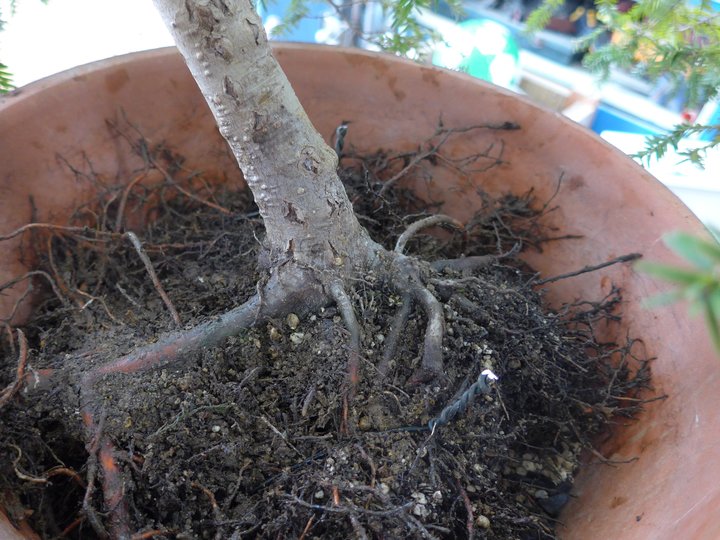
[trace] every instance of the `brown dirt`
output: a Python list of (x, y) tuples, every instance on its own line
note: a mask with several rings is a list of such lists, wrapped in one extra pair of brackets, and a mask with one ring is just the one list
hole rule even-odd
[[(567, 500), (580, 456), (595, 435), (638, 409), (623, 407), (619, 396), (633, 395), (648, 382), (647, 364), (633, 355), (641, 347), (633, 342), (600, 345), (593, 338), (593, 329), (616, 321), (620, 292), (552, 312), (543, 306), (541, 293), (529, 285), (534, 275), (518, 261), (508, 257), (466, 276), (447, 271), (435, 277), (434, 293), (444, 304), (447, 326), (444, 379), (414, 388), (406, 384), (418, 361), (425, 321), (422, 312), (412, 313), (386, 379), (378, 378), (377, 367), (399, 298), (371, 275), (360, 277), (353, 291), (354, 308), (363, 327), (361, 381), (351, 401), (347, 434), (341, 430), (347, 361), (347, 334), (337, 310), (329, 308), (299, 320), (278, 319), (177, 364), (139, 374), (106, 376), (98, 385), (106, 416), (103, 429), (120, 452), (133, 525), (138, 532), (158, 531), (153, 538), (468, 538), (522, 539), (553, 538), (557, 514)], [(173, 322), (130, 243), (92, 232), (113, 230), (119, 190), (104, 192), (97, 220), (84, 236), (36, 233), (42, 267), (55, 277), (65, 301), (49, 295), (27, 327), (31, 369), (58, 368), (63, 375), (51, 388), (22, 393), (2, 410), (0, 442), (0, 503), (15, 521), (26, 517), (43, 538), (95, 538), (98, 534), (82, 511), (88, 458), (80, 411), (77, 373), (113, 359), (173, 328)], [(171, 187), (136, 188), (125, 211), (144, 214), (144, 203), (152, 193), (160, 199), (155, 222), (140, 234), (161, 281), (187, 327), (239, 305), (255, 291), (258, 242), (263, 230), (248, 193), (211, 192), (192, 182), (185, 187), (231, 211), (226, 214), (182, 196), (170, 195)], [(543, 244), (533, 207), (545, 207), (529, 195), (488, 202), (464, 234), (445, 230), (443, 240), (423, 233), (410, 242), (407, 251), (430, 259), (503, 252), (519, 242), (525, 246)], [(405, 227), (432, 208), (398, 187), (379, 200), (374, 180), (406, 161), (382, 155), (346, 160), (343, 175), (359, 216), (377, 240), (390, 247)], [(462, 415), (431, 433), (424, 427), (490, 367), (501, 379)], [(2, 386), (13, 381), (17, 354), (6, 336), (2, 344)], [(90, 501), (103, 517), (103, 498), (98, 488)], [(59, 465), (78, 472), (79, 478), (49, 472)], [(179, 161), (165, 150), (154, 149), (171, 166)], [(86, 213), (75, 220), (87, 225)]]

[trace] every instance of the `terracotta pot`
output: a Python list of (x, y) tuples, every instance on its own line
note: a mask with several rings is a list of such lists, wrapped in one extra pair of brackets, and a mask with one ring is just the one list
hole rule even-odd
[[(678, 229), (700, 234), (704, 227), (675, 196), (633, 162), (583, 128), (507, 92), (463, 75), (366, 52), (300, 45), (276, 45), (276, 54), (316, 126), (328, 139), (341, 120), (352, 120), (349, 141), (360, 149), (413, 147), (434, 130), (441, 116), (445, 126), (516, 121), (523, 129), (504, 133), (503, 164), (471, 180), (437, 176), (416, 188), (422, 195), (445, 201), (443, 211), (466, 220), (477, 205), (476, 183), (491, 193), (535, 191), (540, 200), (550, 199), (562, 174), (563, 182), (554, 202), (560, 208), (546, 216), (547, 223), (583, 239), (549, 243), (542, 254), (528, 253), (527, 260), (546, 276), (563, 273), (631, 252), (640, 252), (653, 261), (675, 261), (659, 239), (666, 232)], [(607, 457), (619, 460), (637, 458), (635, 462), (614, 467), (589, 463), (580, 473), (574, 492), (577, 496), (564, 511), (563, 539), (634, 539), (720, 538), (720, 407), (720, 360), (714, 355), (702, 320), (689, 318), (683, 305), (652, 311), (641, 308), (641, 300), (659, 291), (659, 284), (625, 266), (614, 266), (607, 270), (557, 282), (551, 289), (552, 302), (603, 297), (613, 282), (624, 290), (624, 321), (618, 335), (641, 336), (649, 356), (657, 357), (652, 366), (655, 391), (670, 396), (651, 405), (639, 419), (618, 430), (600, 449)], [(32, 195), (39, 220), (62, 222), (91, 189), (60, 164), (57, 156), (82, 167), (84, 151), (91, 156), (93, 168), (110, 181), (140, 164), (106, 128), (106, 119), (117, 118), (121, 109), (152, 141), (162, 141), (189, 158), (190, 167), (223, 173), (229, 183), (242, 181), (180, 56), (170, 48), (116, 58), (75, 69), (25, 87), (0, 101), (0, 232), (10, 231), (30, 220)], [(467, 155), (472, 148), (485, 148), (498, 134), (481, 132), (456, 140), (451, 151)], [(0, 263), (0, 283), (24, 271), (7, 242)], [(11, 294), (0, 298), (0, 313), (8, 313), (16, 298)], [(0, 529), (3, 539), (11, 534)]]

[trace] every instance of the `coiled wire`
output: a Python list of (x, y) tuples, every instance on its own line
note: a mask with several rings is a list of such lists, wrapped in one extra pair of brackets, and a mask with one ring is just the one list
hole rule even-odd
[(487, 394), (490, 390), (489, 381), (495, 381), (499, 379), (491, 370), (487, 369), (482, 371), (477, 380), (451, 404), (444, 408), (439, 415), (428, 422), (428, 427), (433, 434), (436, 428), (448, 424), (459, 414), (463, 414), (472, 403), (475, 397), (480, 394)]

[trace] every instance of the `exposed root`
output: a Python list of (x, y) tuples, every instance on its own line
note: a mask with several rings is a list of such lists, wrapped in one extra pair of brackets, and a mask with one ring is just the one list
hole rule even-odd
[(413, 223), (403, 233), (397, 240), (394, 250), (397, 253), (402, 254), (408, 241), (422, 229), (442, 224), (448, 224), (460, 230), (464, 230), (464, 225), (456, 219), (446, 215), (439, 214), (424, 218)]
[(306, 524), (298, 540), (304, 540), (311, 528), (314, 521), (315, 517), (314, 515), (311, 515)]
[(134, 187), (142, 181), (148, 176), (148, 169), (146, 169), (137, 174), (127, 185), (123, 191), (118, 207), (118, 211), (116, 217), (114, 229), (117, 232), (121, 232), (123, 225), (123, 221), (125, 214), (125, 210), (129, 196)]
[(197, 482), (192, 482), (191, 486), (196, 489), (200, 490), (208, 499), (210, 503), (217, 528), (217, 531), (215, 535), (215, 540), (222, 540), (223, 536), (221, 525), (225, 519), (221, 510), (212, 491)]
[(460, 494), (464, 506), (467, 513), (466, 525), (467, 535), (468, 540), (472, 540), (475, 536), (474, 525), (474, 516), (473, 511), (472, 504), (468, 495), (466, 491), (462, 486), (460, 480), (456, 480), (456, 484)]
[(352, 397), (359, 380), (360, 347), (361, 331), (351, 302), (349, 297), (345, 291), (343, 285), (338, 281), (333, 281), (330, 286), (330, 292), (340, 311), (346, 328), (350, 334), (348, 369), (349, 392)]
[(436, 271), (441, 272), (450, 270), (451, 271), (467, 274), (503, 259), (511, 258), (518, 254), (521, 247), (521, 243), (516, 243), (510, 250), (499, 255), (489, 255), (473, 256), (450, 259), (442, 259), (431, 262), (430, 265)]
[(632, 253), (627, 255), (621, 256), (599, 264), (586, 266), (579, 270), (543, 279), (537, 279), (532, 282), (533, 285), (542, 285), (588, 273), (592, 272), (620, 263), (632, 262), (642, 257), (642, 255), (638, 253)]
[(148, 531), (140, 532), (136, 533), (131, 536), (131, 540), (148, 540), (152, 539), (156, 537), (163, 537), (170, 536), (176, 534), (176, 531), (169, 529), (153, 529)]
[(348, 331), (350, 336), (348, 348), (348, 387), (343, 396), (343, 406), (341, 420), (340, 432), (346, 435), (349, 431), (349, 413), (350, 403), (355, 393), (359, 380), (360, 349), (361, 331), (352, 304), (340, 281), (333, 281), (330, 285), (330, 293), (341, 313), (345, 326)]
[(131, 521), (128, 502), (125, 491), (125, 479), (116, 457), (117, 452), (113, 443), (106, 437), (102, 435), (98, 455), (103, 477), (103, 493), (109, 516), (109, 524), (115, 538), (122, 539), (131, 538)]
[[(19, 236), (27, 231), (37, 229), (55, 231), (73, 235), (80, 239), (92, 242), (105, 241), (114, 238), (120, 238), (122, 235), (118, 233), (91, 229), (87, 227), (79, 227), (67, 226), (45, 223), (29, 223), (5, 235), (0, 235), (0, 241), (4, 241)], [(89, 233), (96, 236), (87, 236)]]
[[(34, 270), (28, 272), (1, 285), (0, 286), (0, 292), (11, 287), (16, 284), (35, 276), (39, 276), (45, 279), (50, 286), (57, 299), (64, 305), (68, 305), (68, 299), (63, 295), (54, 279), (46, 272), (41, 270)], [(17, 301), (13, 310), (13, 315), (16, 310), (18, 305)]]
[(442, 306), (432, 293), (424, 286), (418, 284), (410, 289), (410, 293), (417, 302), (423, 307), (428, 319), (423, 345), (423, 350), (421, 364), (410, 379), (409, 384), (418, 384), (428, 382), (443, 374), (442, 345), (445, 329), (445, 323)]
[(437, 428), (448, 424), (457, 416), (463, 414), (472, 403), (475, 397), (480, 394), (487, 394), (491, 388), (488, 381), (494, 381), (498, 379), (496, 375), (490, 370), (485, 369), (480, 375), (476, 381), (456, 399), (442, 410), (439, 415), (428, 422), (428, 427), (433, 435)]
[(85, 516), (80, 516), (74, 520), (67, 526), (63, 529), (59, 536), (61, 538), (67, 537), (81, 525), (81, 524), (85, 522), (86, 518)]
[(483, 255), (481, 256), (474, 256), (452, 259), (443, 259), (431, 262), (430, 264), (433, 269), (440, 272), (448, 270), (459, 272), (469, 272), (489, 265), (497, 261), (498, 257), (491, 255)]
[(185, 196), (200, 203), (226, 215), (230, 215), (231, 211), (211, 201), (209, 201), (187, 190), (177, 183), (169, 173), (162, 167), (158, 163), (152, 156), (149, 156), (149, 160), (153, 167), (154, 167), (163, 175), (167, 182)]
[(402, 299), (401, 305), (395, 314), (390, 325), (388, 336), (386, 338), (382, 361), (378, 366), (378, 372), (380, 380), (384, 379), (387, 375), (391, 362), (395, 356), (401, 336), (410, 315), (413, 304), (413, 298), (411, 294), (405, 293)]
[(83, 386), (91, 384), (104, 375), (115, 373), (135, 373), (180, 360), (194, 353), (203, 348), (209, 348), (221, 343), (224, 339), (252, 326), (257, 321), (261, 321), (265, 319), (258, 316), (262, 309), (259, 297), (255, 296), (242, 305), (216, 318), (199, 325), (189, 330), (171, 334), (153, 343), (140, 348), (114, 361), (99, 367), (87, 373), (84, 379)]
[(36, 484), (47, 484), (51, 478), (58, 476), (67, 476), (76, 482), (82, 489), (86, 489), (86, 485), (85, 483), (77, 472), (71, 468), (59, 466), (52, 468), (40, 476), (35, 476), (24, 473), (19, 468), (19, 463), (22, 458), (22, 451), (17, 445), (12, 445), (18, 454), (13, 463), (13, 468), (17, 477), (22, 480)]
[(354, 513), (350, 513), (348, 517), (349, 517), (350, 522), (358, 540), (369, 540), (370, 537), (358, 518)]
[[(178, 361), (201, 349), (216, 346), (229, 337), (255, 325), (280, 312), (289, 300), (296, 307), (293, 298), (298, 291), (282, 291), (276, 278), (265, 294), (255, 296), (239, 307), (216, 318), (189, 330), (172, 334), (157, 342), (140, 348), (114, 361), (86, 372), (81, 379), (82, 414), (89, 442), (88, 484), (83, 506), (84, 514), (99, 536), (106, 538), (107, 534), (91, 503), (95, 476), (99, 464), (103, 479), (103, 490), (113, 538), (130, 538), (131, 522), (125, 492), (125, 482), (119, 465), (115, 457), (116, 450), (111, 441), (103, 435), (104, 416), (97, 422), (97, 410), (101, 407), (100, 400), (93, 389), (94, 384), (103, 376), (118, 373), (131, 374)], [(359, 354), (359, 329), (348, 297), (338, 284), (330, 288), (348, 318), (348, 327), (355, 323), (356, 333), (353, 341), (355, 348), (355, 376), (357, 377), (357, 358)], [(297, 287), (304, 293), (306, 287)], [(219, 509), (216, 502), (213, 507)]]
[(469, 170), (469, 166), (482, 158), (487, 159), (487, 164), (482, 167), (483, 171), (502, 163), (502, 152), (497, 156), (491, 156), (492, 146), (483, 152), (463, 158), (459, 161), (443, 156), (439, 151), (452, 135), (470, 132), (470, 131), (486, 129), (491, 130), (514, 130), (519, 129), (519, 125), (509, 122), (498, 124), (481, 124), (458, 129), (452, 129), (444, 127), (441, 121), (435, 132), (418, 151), (406, 156), (407, 162), (402, 169), (383, 182), (382, 186), (377, 195), (381, 197), (394, 187), (397, 182), (403, 178), (418, 165), (425, 160), (439, 160), (452, 167), (467, 174)]
[[(130, 537), (130, 525), (121, 472), (114, 456), (114, 448), (109, 440), (102, 436), (102, 421), (98, 424), (95, 420), (95, 410), (99, 407), (98, 398), (92, 389), (95, 382), (104, 375), (115, 373), (135, 373), (179, 360), (204, 347), (211, 347), (256, 322), (260, 308), (259, 297), (254, 297), (243, 305), (214, 320), (209, 321), (188, 331), (171, 335), (156, 343), (145, 346), (117, 360), (99, 367), (86, 373), (82, 378), (81, 388), (83, 393), (83, 417), (89, 439), (92, 443), (88, 449), (94, 477), (98, 453), (104, 481), (103, 491), (105, 496), (106, 506), (110, 509), (114, 533), (119, 537)], [(91, 476), (83, 506), (89, 521), (98, 530), (95, 513), (90, 504), (93, 481)]]
[(27, 363), (28, 351), (28, 345), (26, 337), (22, 330), (17, 329), (19, 356), (16, 371), (16, 380), (0, 392), (0, 409), (2, 409), (14, 396), (20, 389), (22, 387)]
[[(93, 412), (86, 412), (83, 416), (83, 420), (87, 430), (91, 435), (86, 445), (89, 454), (87, 466), (87, 485), (82, 504), (82, 510), (85, 517), (88, 521), (99, 538), (108, 538), (109, 535), (92, 503), (98, 466), (98, 454), (102, 441), (102, 430), (104, 423), (104, 415), (96, 424)], [(125, 524), (126, 531), (129, 535), (129, 525)], [(116, 529), (114, 532), (121, 534), (124, 531)], [(114, 494), (108, 493), (105, 497), (109, 498)], [(124, 524), (119, 524), (122, 528)]]
[[(295, 268), (291, 252), (254, 286), (256, 275), (235, 281), (245, 263), (236, 253), (257, 254), (252, 235), (260, 229), (240, 230), (254, 208), (179, 187), (181, 164), (172, 156), (143, 146), (146, 164), (123, 188), (106, 188), (101, 211), (86, 210), (81, 219), (97, 226), (58, 228), (37, 223), (22, 230), (47, 230), (47, 271), (23, 275), (46, 279), (58, 298), (60, 316), (90, 323), (104, 320), (101, 310), (81, 308), (103, 303), (128, 327), (111, 349), (127, 351), (129, 331), (148, 322), (146, 296), (157, 304), (147, 273), (160, 297), (156, 268), (186, 321), (205, 321), (190, 329), (175, 331), (106, 363), (94, 363), (99, 347), (72, 356), (78, 346), (39, 345), (30, 364), (1, 395), (5, 405), (24, 385), (26, 391), (66, 378), (78, 389), (85, 432), (71, 436), (88, 451), (86, 483), (77, 474), (83, 463), (52, 468), (40, 459), (15, 464), (32, 497), (62, 475), (84, 488), (67, 517), (49, 535), (75, 534), (82, 523), (92, 534), (139, 540), (160, 536), (201, 533), (216, 538), (257, 534), (303, 538), (333, 534), (363, 537), (458, 537), (484, 534), (485, 523), (473, 520), (481, 513), (493, 519), (488, 535), (551, 537), (546, 518), (518, 501), (529, 500), (540, 486), (553, 497), (572, 468), (561, 468), (555, 457), (574, 460), (590, 433), (610, 417), (629, 414), (648, 402), (639, 393), (649, 377), (644, 366), (631, 378), (627, 362), (642, 363), (631, 342), (620, 346), (596, 342), (593, 329), (616, 320), (614, 296), (548, 315), (541, 312), (529, 278), (498, 262), (515, 254), (512, 245), (534, 245), (535, 215), (529, 211), (530, 197), (489, 204), (486, 213), (463, 226), (448, 216), (425, 217), (434, 205), (410, 196), (404, 200), (418, 220), (408, 227), (393, 205), (399, 191), (387, 189), (357, 210), (375, 227), (393, 231), (382, 239), (387, 250), (349, 272), (325, 268)], [(486, 152), (459, 161), (437, 153), (437, 140), (419, 153), (385, 157), (383, 174), (359, 172), (359, 184), (377, 195), (380, 176), (399, 182), (399, 176), (423, 164), (455, 167), (497, 165), (502, 155)], [(120, 230), (135, 218), (130, 209), (148, 209), (155, 201), (172, 219), (168, 229), (150, 228), (144, 241)], [(422, 228), (447, 223), (456, 226), (440, 240), (416, 237)], [(503, 379), (495, 386), (473, 384), (472, 376), (491, 366)], [(171, 248), (180, 250), (150, 265), (147, 253)], [(537, 469), (514, 475), (527, 452)], [(189, 487), (198, 491), (195, 509), (185, 509)], [(176, 219), (187, 222), (192, 233), (174, 235)], [(187, 215), (177, 211), (188, 199), (200, 203)], [(192, 281), (189, 300), (174, 286)], [(225, 307), (249, 296), (247, 303), (219, 315)], [(350, 417), (359, 424), (350, 437), (337, 437), (349, 431)], [(155, 368), (153, 377), (123, 378)], [(473, 395), (485, 393), (473, 409), (467, 408)], [(409, 242), (418, 259), (402, 255)], [(33, 343), (43, 320), (28, 333)], [(137, 331), (134, 339), (147, 340), (150, 332)], [(247, 209), (244, 222), (231, 208)], [(429, 426), (444, 426), (428, 439)], [(450, 132), (442, 127), (436, 136), (443, 140)], [(201, 306), (211, 294), (212, 311)], [(114, 339), (115, 326), (102, 333)], [(73, 418), (61, 419), (77, 431)], [(162, 187), (150, 188), (159, 174)], [(196, 218), (204, 227), (196, 237)]]
[(182, 326), (182, 323), (178, 313), (170, 299), (161, 284), (153, 267), (152, 263), (143, 248), (141, 242), (135, 233), (129, 231), (124, 234), (130, 241), (137, 252), (146, 269), (149, 276), (156, 290), (170, 313), (175, 324), (178, 328)]
[(374, 516), (384, 517), (389, 515), (400, 514), (405, 512), (412, 507), (413, 503), (408, 502), (398, 506), (381, 511), (370, 510), (354, 506), (346, 506), (338, 504), (331, 506), (327, 506), (309, 503), (296, 496), (289, 495), (285, 497), (289, 503), (304, 507), (309, 509), (332, 513), (348, 514), (352, 512)]

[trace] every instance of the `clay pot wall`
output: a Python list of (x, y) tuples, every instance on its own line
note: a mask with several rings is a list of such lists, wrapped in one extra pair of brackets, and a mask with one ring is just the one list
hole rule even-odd
[[(328, 140), (341, 120), (352, 120), (348, 141), (359, 150), (413, 148), (436, 129), (439, 121), (454, 127), (510, 121), (520, 124), (521, 130), (499, 133), (479, 131), (457, 139), (449, 150), (458, 156), (486, 148), (494, 141), (493, 153), (501, 152), (502, 164), (485, 173), (464, 179), (440, 174), (414, 186), (421, 196), (444, 201), (442, 211), (463, 220), (471, 216), (478, 202), (477, 186), (491, 193), (535, 191), (539, 201), (549, 200), (563, 179), (545, 221), (561, 234), (582, 235), (581, 239), (552, 242), (540, 253), (527, 253), (526, 260), (547, 277), (638, 251), (651, 261), (677, 262), (660, 241), (663, 233), (679, 229), (694, 233), (704, 232), (701, 224), (675, 196), (633, 162), (583, 128), (535, 106), (520, 97), (464, 75), (417, 65), (400, 59), (353, 50), (286, 44), (276, 45), (275, 52), (316, 127)], [(579, 475), (573, 499), (562, 515), (564, 539), (634, 539), (720, 538), (720, 393), (720, 359), (714, 354), (702, 320), (689, 318), (683, 305), (650, 311), (642, 308), (642, 300), (660, 291), (662, 285), (622, 264), (600, 272), (561, 281), (549, 287), (552, 302), (603, 297), (614, 283), (624, 290), (624, 321), (618, 335), (640, 336), (651, 358), (655, 392), (669, 397), (650, 405), (641, 417), (619, 428), (599, 448), (607, 458), (637, 461), (611, 468), (592, 458)], [(0, 100), (0, 232), (5, 233), (31, 220), (31, 195), (40, 220), (63, 223), (71, 209), (88, 196), (93, 186), (73, 176), (63, 160), (81, 169), (88, 166), (83, 155), (89, 156), (94, 170), (110, 183), (141, 164), (127, 153), (127, 145), (112, 135), (105, 122), (125, 115), (150, 141), (163, 142), (187, 157), (189, 167), (216, 172), (230, 184), (242, 181), (184, 64), (174, 49), (162, 49), (108, 60), (72, 70), (30, 85)], [(18, 260), (19, 240), (1, 245), (0, 283), (24, 271)], [(12, 294), (0, 297), (0, 313), (7, 314), (16, 300)], [(1, 527), (0, 537), (11, 538)], [(16, 322), (27, 312), (20, 310)]]

